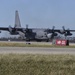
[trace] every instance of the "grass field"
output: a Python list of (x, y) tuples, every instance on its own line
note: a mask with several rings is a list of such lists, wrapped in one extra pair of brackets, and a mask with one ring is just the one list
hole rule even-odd
[(59, 46), (48, 44), (34, 44), (36, 43), (32, 44), (21, 43), (17, 43), (5, 42), (0, 42), (0, 47), (51, 47), (64, 48), (75, 48), (75, 45), (67, 46)]
[(0, 57), (0, 75), (75, 75), (75, 56), (73, 55), (30, 55), (28, 54), (29, 55), (20, 54), (22, 55), (18, 54), (1, 54)]

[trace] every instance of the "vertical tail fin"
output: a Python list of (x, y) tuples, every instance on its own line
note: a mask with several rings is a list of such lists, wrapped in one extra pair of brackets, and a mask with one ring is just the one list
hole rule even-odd
[(15, 12), (15, 26), (13, 27), (20, 28), (21, 26), (19, 15), (17, 9)]

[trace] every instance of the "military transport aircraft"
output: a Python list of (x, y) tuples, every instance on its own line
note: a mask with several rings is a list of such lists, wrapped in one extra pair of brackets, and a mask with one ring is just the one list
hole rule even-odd
[(0, 30), (9, 31), (11, 35), (15, 35), (19, 34), (20, 36), (24, 36), (27, 41), (35, 40), (38, 41), (43, 41), (41, 40), (49, 41), (49, 40), (54, 38), (54, 37), (58, 35), (59, 34), (57, 33), (64, 34), (64, 36), (70, 36), (73, 34), (70, 32), (75, 32), (75, 30), (65, 29), (63, 25), (63, 29), (62, 30), (60, 29), (55, 29), (54, 25), (52, 29), (48, 29), (44, 28), (46, 29), (38, 28), (28, 28), (28, 25), (26, 25), (26, 28), (22, 28), (21, 25), (18, 12), (17, 10), (15, 13), (15, 26), (14, 27), (8, 26), (10, 27), (0, 27)]

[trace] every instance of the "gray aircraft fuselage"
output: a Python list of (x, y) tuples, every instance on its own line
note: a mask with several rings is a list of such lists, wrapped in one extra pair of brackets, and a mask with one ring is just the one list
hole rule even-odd
[(30, 28), (32, 29), (28, 29), (30, 30), (26, 32), (25, 35), (25, 39), (31, 41), (31, 40), (40, 41), (49, 41), (51, 37), (51, 35), (52, 33), (47, 32), (49, 31), (45, 31), (48, 29), (36, 28)]

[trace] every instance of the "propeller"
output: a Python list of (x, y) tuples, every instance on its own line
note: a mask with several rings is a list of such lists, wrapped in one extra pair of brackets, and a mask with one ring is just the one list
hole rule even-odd
[(28, 27), (28, 23), (26, 26), (26, 29), (23, 30), (23, 32), (25, 35), (26, 40), (29, 40), (30, 38), (31, 33), (32, 35), (32, 29), (29, 29)]
[(26, 33), (24, 34), (28, 33), (28, 29), (29, 31), (28, 26), (29, 25), (26, 25), (26, 29), (22, 29), (23, 33)]
[(26, 24), (26, 29), (28, 29), (28, 24)]
[(60, 30), (60, 34), (65, 34), (65, 28), (66, 27), (62, 26), (62, 30)]
[(55, 38), (53, 37), (58, 35), (57, 34), (56, 32), (55, 34), (54, 28), (55, 30), (55, 26), (52, 27), (52, 32), (51, 39)]
[(63, 31), (65, 31), (65, 27), (63, 26), (62, 25)]
[(55, 27), (54, 25), (52, 28), (53, 32), (54, 31)]
[(8, 29), (9, 27), (9, 32), (12, 33), (12, 28), (9, 24), (9, 26)]
[(8, 29), (9, 29), (10, 34), (15, 35), (15, 34), (19, 34), (16, 28), (15, 27), (13, 28), (9, 25)]
[(58, 34), (54, 31), (55, 27), (54, 25), (51, 30), (49, 28), (47, 31), (48, 35), (47, 33), (48, 38), (53, 39), (55, 35), (56, 37)]
[(70, 31), (69, 27), (66, 31), (65, 36), (71, 36), (72, 34)]
[(60, 33), (65, 35), (63, 36), (71, 36), (72, 34), (71, 32), (70, 34), (70, 29), (68, 27), (67, 31), (63, 25), (62, 28), (64, 30), (59, 31), (62, 32)]

